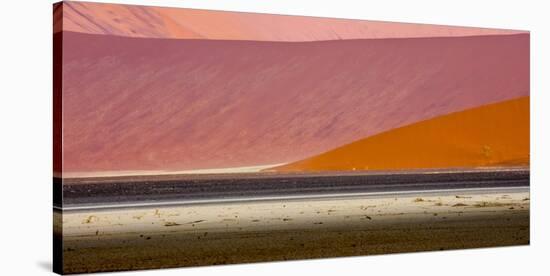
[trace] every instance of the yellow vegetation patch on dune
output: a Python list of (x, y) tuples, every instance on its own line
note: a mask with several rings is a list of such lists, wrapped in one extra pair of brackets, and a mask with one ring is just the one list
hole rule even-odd
[(515, 99), (483, 106), (438, 117), (381, 133), (343, 146), (311, 158), (270, 169), (283, 172), (288, 171), (333, 171), (356, 170), (381, 170), (435, 168), (523, 165), (529, 165), (529, 97), (523, 97)]

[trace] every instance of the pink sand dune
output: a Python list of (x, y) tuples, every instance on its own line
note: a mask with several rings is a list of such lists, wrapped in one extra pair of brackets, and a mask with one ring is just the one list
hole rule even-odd
[[(70, 172), (128, 170), (178, 170), (250, 166), (288, 162), (302, 159), (377, 133), (436, 116), (517, 97), (529, 95), (529, 34), (472, 37), (357, 40), (290, 43), (275, 42), (147, 39), (63, 32), (63, 151), (64, 170)], [(55, 35), (55, 43), (60, 43), (60, 33)]]
[(78, 2), (65, 2), (57, 8), (54, 14), (55, 18), (63, 20), (56, 20), (54, 26), (56, 32), (61, 30), (95, 34), (103, 34), (136, 37), (235, 40), (287, 41), (307, 41), (351, 39), (412, 37), (466, 36), (479, 35), (509, 34), (518, 33), (523, 31), (417, 24), (311, 17), (264, 14), (158, 7)]

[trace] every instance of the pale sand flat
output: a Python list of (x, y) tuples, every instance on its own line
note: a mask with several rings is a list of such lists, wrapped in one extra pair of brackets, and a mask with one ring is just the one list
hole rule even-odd
[[(475, 195), (476, 194), (389, 198), (353, 198), (295, 201), (273, 201), (218, 205), (214, 204), (156, 208), (128, 209), (101, 211), (67, 212), (63, 214), (64, 269), (68, 272), (103, 271), (262, 261), (420, 251), (425, 250), (448, 249), (529, 244), (529, 192), (516, 192)], [(61, 217), (57, 214), (58, 223)]]
[[(439, 196), (361, 199), (361, 198), (308, 200), (304, 201), (278, 201), (219, 204), (193, 205), (178, 207), (145, 208), (104, 211), (64, 213), (63, 218), (63, 232), (65, 238), (95, 236), (97, 230), (103, 235), (122, 235), (134, 233), (191, 232), (207, 231), (211, 232), (254, 231), (264, 231), (298, 229), (308, 228), (317, 222), (323, 222), (323, 227), (340, 226), (344, 224), (364, 224), (366, 215), (371, 217), (369, 225), (385, 224), (389, 222), (407, 222), (418, 219), (439, 220), (446, 216), (474, 216), (481, 213), (507, 210), (511, 207), (519, 209), (529, 209), (528, 193), (512, 193), (507, 195), (501, 194), (494, 194), (458, 196)], [(438, 214), (439, 218), (433, 215)]]

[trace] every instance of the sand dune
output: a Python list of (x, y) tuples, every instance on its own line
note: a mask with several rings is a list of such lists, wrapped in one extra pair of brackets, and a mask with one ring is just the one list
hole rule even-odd
[(461, 167), (472, 167), (510, 164), (515, 165), (522, 164), (529, 165), (529, 96), (516, 99), (459, 112), (420, 122), (363, 139), (308, 159), (272, 169), (276, 171), (312, 171), (343, 170), (393, 169), (430, 168)]
[[(252, 166), (293, 162), (384, 131), (448, 113), (517, 97), (529, 95), (529, 35), (483, 36), (478, 37), (359, 40), (292, 43), (274, 42), (147, 39), (63, 32), (63, 79), (58, 89), (63, 89), (63, 116), (56, 119), (63, 120), (63, 159), (65, 172), (168, 170), (172, 171)], [(58, 33), (55, 38), (58, 44), (61, 38)]]
[(417, 37), (458, 36), (505, 34), (522, 33), (521, 31), (430, 25), (342, 19), (279, 15), (172, 8), (137, 6), (79, 2), (65, 2), (57, 6), (54, 14), (54, 31), (58, 32), (62, 30), (94, 34), (116, 35), (134, 37), (164, 38), (207, 39), (240, 40), (282, 41), (307, 41), (376, 38)]

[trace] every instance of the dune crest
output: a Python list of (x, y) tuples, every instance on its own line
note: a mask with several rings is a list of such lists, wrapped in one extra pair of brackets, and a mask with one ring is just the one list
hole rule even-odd
[(483, 106), (434, 118), (416, 123), (369, 137), (304, 160), (271, 169), (279, 172), (302, 171), (378, 170), (432, 168), (465, 167), (520, 165), (529, 165), (529, 96)]
[(185, 39), (246, 40), (269, 41), (309, 41), (378, 38), (423, 37), (495, 35), (525, 33), (521, 31), (465, 27), (358, 20), (265, 14), (254, 13), (159, 7), (78, 2), (64, 2), (54, 10), (54, 32), (67, 31), (95, 34), (136, 37)]

